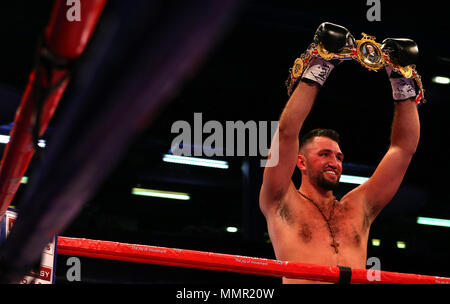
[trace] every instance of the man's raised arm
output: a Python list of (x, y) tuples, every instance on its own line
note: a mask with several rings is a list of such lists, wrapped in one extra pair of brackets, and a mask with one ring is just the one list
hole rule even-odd
[(272, 143), (269, 154), (269, 161), (274, 154), (277, 153), (278, 164), (272, 166), (267, 166), (264, 171), (263, 182), (260, 197), (260, 206), (263, 212), (272, 207), (284, 196), (291, 182), (291, 178), (296, 165), (299, 141), (298, 136), (303, 123), (310, 111), (320, 87), (314, 83), (309, 83), (301, 81), (291, 96), (282, 112), (279, 122), (278, 129), (275, 134)]
[[(299, 143), (298, 137), (302, 126), (311, 109), (320, 88), (324, 83), (334, 67), (335, 62), (330, 62), (318, 57), (314, 58), (300, 77), (301, 80), (293, 91), (281, 114), (277, 131), (274, 136), (269, 154), (268, 162), (271, 166), (266, 166), (264, 171), (263, 182), (260, 193), (260, 207), (263, 213), (277, 206), (279, 202), (287, 192), (291, 184), (291, 178), (296, 165), (298, 153)], [(325, 49), (327, 46), (333, 47), (345, 45), (350, 33), (346, 28), (330, 23), (322, 23), (316, 31), (314, 38), (316, 42), (323, 42)], [(279, 162), (274, 164), (273, 157)]]
[[(405, 78), (390, 67), (386, 67), (393, 93), (393, 98), (395, 102), (394, 111), (390, 142), (390, 146), (371, 178), (360, 186), (361, 192), (364, 196), (365, 210), (372, 222), (378, 214), (391, 200), (400, 186), (409, 165), (419, 143), (420, 131), (420, 124), (416, 101), (416, 96), (418, 92), (416, 82), (411, 78)], [(391, 48), (397, 55), (404, 58), (413, 57), (417, 57), (418, 49), (414, 42), (403, 39), (395, 39), (389, 38), (385, 40), (384, 45)]]
[(395, 105), (394, 116), (391, 134), (391, 143), (388, 150), (370, 179), (360, 187), (364, 190), (365, 200), (365, 210), (372, 222), (386, 204), (390, 202), (399, 188), (418, 145), (420, 133), (420, 129), (419, 118), (416, 103), (414, 99), (409, 99)]

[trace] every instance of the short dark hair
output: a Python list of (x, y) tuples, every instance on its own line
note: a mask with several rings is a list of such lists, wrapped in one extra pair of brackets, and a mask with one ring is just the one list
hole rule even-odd
[(340, 136), (335, 130), (329, 129), (318, 128), (316, 129), (311, 130), (302, 137), (299, 144), (299, 151), (301, 150), (303, 146), (304, 146), (314, 138), (317, 137), (326, 137), (331, 139), (340, 144)]

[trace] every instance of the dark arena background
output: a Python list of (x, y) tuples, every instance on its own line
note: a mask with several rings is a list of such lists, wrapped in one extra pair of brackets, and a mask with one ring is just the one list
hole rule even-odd
[[(366, 15), (370, 6), (364, 1), (345, 2), (303, 1), (131, 1), (109, 0), (106, 5), (86, 49), (71, 67), (71, 79), (43, 137), (47, 146), (34, 155), (26, 172), (29, 182), (21, 184), (11, 204), (20, 212), (33, 178), (44, 178), (38, 173), (48, 161), (58, 164), (61, 174), (48, 174), (48, 179), (33, 188), (35, 202), (52, 199), (50, 193), (78, 182), (73, 176), (95, 178), (87, 187), (68, 190), (72, 201), (81, 201), (81, 208), (58, 235), (62, 236), (177, 248), (276, 259), (258, 203), (263, 170), (259, 162), (266, 156), (238, 156), (234, 153), (202, 157), (226, 162), (226, 168), (205, 167), (164, 161), (164, 156), (170, 154), (172, 141), (179, 134), (170, 130), (176, 121), (186, 121), (194, 128), (194, 113), (201, 113), (203, 122), (216, 121), (225, 127), (227, 121), (277, 121), (288, 98), (285, 83), (292, 64), (311, 42), (317, 26), (326, 21), (344, 26), (359, 40), (362, 32), (375, 36), (378, 43), (389, 37), (411, 38), (418, 44), (420, 54), (416, 67), (422, 78), (427, 102), (419, 108), (421, 135), (419, 146), (398, 193), (373, 223), (369, 237), (367, 257), (377, 257), (381, 262), (381, 270), (450, 277), (450, 202), (449, 181), (450, 129), (448, 125), (450, 94), (450, 48), (448, 15), (441, 1), (396, 4), (381, 0), (381, 21), (368, 21)], [(369, 177), (388, 148), (393, 106), (391, 88), (385, 71), (368, 71), (355, 61), (347, 61), (336, 67), (322, 89), (302, 130), (319, 127), (336, 129), (340, 134), (345, 157), (343, 175)], [(39, 41), (50, 17), (53, 1), (3, 1), (0, 8), (1, 36), (0, 61), (0, 133), (8, 136), (35, 61)], [(281, 283), (281, 278), (79, 257), (81, 262), (81, 283)], [(154, 189), (188, 194), (188, 199), (182, 200), (137, 195), (133, 188)], [(57, 255), (56, 284), (67, 284), (67, 255)], [(59, 143), (61, 156), (80, 151), (80, 164), (65, 163), (64, 158), (46, 152)], [(447, 227), (421, 224), (419, 218), (444, 219)], [(139, 106), (135, 101), (154, 103), (140, 115), (132, 116), (128, 104), (138, 114)], [(358, 185), (342, 182), (335, 194), (338, 198)], [(62, 145), (60, 130), (70, 122), (72, 129)], [(116, 114), (103, 119), (114, 101)], [(292, 181), (298, 186), (301, 176), (296, 168)], [(103, 150), (104, 168), (96, 159)], [(82, 145), (77, 137), (93, 137)], [(92, 160), (89, 170), (81, 164)], [(4, 142), (0, 147), (2, 154), (6, 148)], [(81, 116), (73, 118), (77, 108)]]

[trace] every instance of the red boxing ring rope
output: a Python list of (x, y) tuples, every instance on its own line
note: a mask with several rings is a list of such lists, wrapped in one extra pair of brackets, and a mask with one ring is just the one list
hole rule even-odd
[[(50, 69), (41, 63), (34, 67), (29, 76), (27, 85), (16, 113), (13, 126), (10, 135), (10, 141), (6, 146), (0, 161), (0, 219), (2, 218), (15, 195), (20, 185), (21, 180), (24, 175), (35, 152), (32, 146), (32, 130), (34, 121), (36, 89), (55, 90), (44, 97), (39, 128), (39, 136), (43, 135), (56, 110), (70, 80), (69, 66)], [(54, 57), (65, 61), (74, 60), (81, 56), (95, 29), (107, 0), (82, 1), (81, 10), (83, 18), (75, 23), (67, 20), (67, 5), (61, 1), (54, 1), (53, 7), (49, 22), (45, 29), (45, 43), (38, 48), (39, 54), (47, 53)], [(45, 76), (36, 77), (38, 71)], [(47, 77), (46, 72), (52, 73)]]
[[(296, 262), (281, 261), (269, 259), (244, 256), (162, 247), (85, 239), (79, 238), (58, 237), (57, 248), (58, 254), (69, 255), (152, 264), (164, 265), (211, 270), (243, 273), (276, 277), (285, 277), (337, 283), (340, 275), (340, 268), (336, 266), (319, 265)], [(367, 272), (375, 270), (357, 269), (351, 269), (351, 284), (450, 284), (450, 278), (424, 275), (379, 271), (379, 281), (368, 279), (373, 277)]]

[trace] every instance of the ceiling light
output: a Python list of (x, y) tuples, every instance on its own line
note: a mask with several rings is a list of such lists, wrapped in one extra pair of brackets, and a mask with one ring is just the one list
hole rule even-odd
[(402, 241), (397, 241), (396, 244), (397, 244), (397, 248), (401, 249), (405, 249), (406, 247), (406, 243)]
[(163, 198), (171, 199), (184, 200), (189, 200), (190, 198), (189, 194), (187, 193), (169, 191), (159, 190), (150, 189), (138, 188), (132, 188), (132, 194), (141, 196), (145, 196)]
[(0, 135), (0, 143), (7, 144), (9, 141), (10, 136), (8, 135)]
[[(7, 144), (10, 140), (10, 136), (8, 135), (0, 135), (0, 143)], [(42, 139), (39, 139), (38, 142), (38, 146), (42, 147), (43, 149), (46, 145), (46, 141)]]
[(372, 246), (378, 247), (378, 245), (379, 247), (381, 243), (380, 239), (374, 239), (370, 240), (372, 241)]
[(218, 168), (224, 169), (228, 169), (229, 167), (227, 162), (225, 161), (206, 159), (202, 158), (190, 157), (165, 154), (163, 157), (163, 161), (168, 162), (182, 164), (200, 166)]
[(238, 228), (230, 226), (231, 227), (227, 227), (226, 230), (227, 232), (234, 233), (238, 231)]
[(432, 78), (432, 82), (439, 84), (450, 84), (450, 78), (441, 76), (436, 76)]
[(339, 182), (344, 183), (357, 184), (361, 184), (368, 180), (370, 178), (366, 177), (356, 176), (350, 175), (346, 175), (342, 174), (340, 178)]
[(417, 222), (418, 224), (427, 225), (437, 226), (446, 227), (450, 227), (450, 220), (446, 219), (433, 218), (423, 217), (419, 217), (417, 218)]
[(38, 146), (42, 148), (43, 148), (47, 145), (46, 144), (45, 140), (40, 139), (39, 141), (38, 139)]

